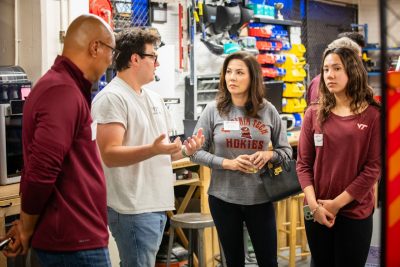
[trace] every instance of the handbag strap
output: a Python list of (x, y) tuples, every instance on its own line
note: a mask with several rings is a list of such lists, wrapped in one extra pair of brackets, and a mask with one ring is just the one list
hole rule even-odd
[(279, 150), (272, 150), (277, 153), (278, 157), (277, 155), (278, 159), (278, 163), (276, 164), (281, 164), (284, 160), (284, 158)]
[[(275, 165), (281, 165), (279, 166), (289, 172), (291, 171), (290, 160), (291, 159), (285, 159), (282, 155), (280, 151), (277, 150), (273, 150), (277, 153), (278, 161), (276, 164), (272, 164)], [(274, 169), (276, 168), (271, 168), (267, 167), (268, 170), (271, 175), (275, 175), (274, 173)]]

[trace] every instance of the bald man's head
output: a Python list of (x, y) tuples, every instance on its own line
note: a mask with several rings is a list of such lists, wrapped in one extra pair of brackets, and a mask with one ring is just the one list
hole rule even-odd
[(93, 82), (100, 78), (112, 61), (112, 50), (115, 46), (115, 39), (111, 28), (104, 20), (97, 16), (89, 14), (77, 17), (69, 26), (64, 41), (64, 46), (62, 55), (68, 58), (81, 69), (87, 79)]
[(94, 40), (111, 38), (112, 32), (111, 27), (102, 20), (102, 19), (94, 15), (89, 14), (85, 15), (82, 15), (78, 17), (72, 22), (68, 28), (64, 42), (64, 51), (73, 50), (79, 50), (77, 52), (82, 49), (86, 49), (89, 43)]

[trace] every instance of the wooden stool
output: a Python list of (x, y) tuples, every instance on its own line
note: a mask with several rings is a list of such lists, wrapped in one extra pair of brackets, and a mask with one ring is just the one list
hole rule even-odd
[(198, 267), (205, 267), (204, 250), (204, 242), (203, 244), (204, 236), (204, 228), (213, 227), (214, 223), (212, 218), (210, 214), (194, 213), (183, 213), (181, 214), (176, 214), (170, 218), (169, 244), (168, 248), (167, 261), (166, 267), (170, 267), (170, 263), (171, 253), (173, 244), (174, 234), (175, 228), (181, 227), (179, 228), (189, 229), (188, 257), (189, 257), (188, 262), (190, 267), (194, 266), (193, 265), (193, 249), (194, 245), (192, 236), (194, 231), (197, 230), (198, 234), (198, 255)]
[[(294, 196), (276, 203), (278, 246), (278, 256), (289, 261), (289, 267), (295, 267), (296, 256), (301, 256), (304, 260), (310, 253), (307, 246), (307, 241), (304, 224), (303, 204), (304, 196), (302, 192), (301, 194)], [(289, 250), (289, 256), (282, 255), (281, 251)], [(296, 253), (296, 248), (300, 247), (300, 253)]]

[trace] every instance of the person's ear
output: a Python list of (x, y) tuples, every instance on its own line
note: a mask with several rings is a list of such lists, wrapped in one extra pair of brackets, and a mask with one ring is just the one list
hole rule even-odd
[(132, 54), (130, 59), (132, 64), (138, 64), (139, 60), (139, 55), (135, 53)]
[(99, 46), (99, 42), (97, 41), (91, 41), (89, 44), (89, 54), (94, 57), (97, 57), (98, 53)]

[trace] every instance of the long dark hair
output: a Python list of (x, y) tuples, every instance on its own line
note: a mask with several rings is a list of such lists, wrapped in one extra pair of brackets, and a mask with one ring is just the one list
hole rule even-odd
[(219, 90), (216, 98), (218, 111), (221, 116), (225, 116), (228, 115), (232, 106), (232, 98), (230, 93), (227, 87), (225, 77), (228, 65), (231, 60), (237, 59), (243, 61), (249, 69), (250, 79), (250, 86), (248, 92), (249, 96), (245, 106), (246, 115), (252, 117), (258, 117), (257, 112), (263, 108), (264, 87), (263, 82), (263, 78), (260, 64), (258, 62), (254, 56), (248, 53), (244, 52), (238, 52), (228, 55), (224, 61), (222, 70), (220, 75)]
[[(350, 107), (351, 111), (356, 114), (358, 114), (362, 106), (366, 102), (370, 105), (380, 107), (380, 105), (373, 97), (373, 89), (368, 84), (368, 79), (367, 72), (359, 56), (351, 49), (344, 47), (337, 47), (339, 48), (326, 49), (323, 55), (323, 63), (329, 54), (335, 54), (339, 56), (348, 77), (348, 82), (345, 89), (346, 95), (351, 98)], [(322, 63), (321, 72), (321, 80), (319, 85), (320, 97), (320, 105), (318, 109), (318, 121), (322, 124), (328, 117), (332, 108), (336, 106), (336, 100), (334, 94), (329, 91), (324, 80), (324, 67)]]

